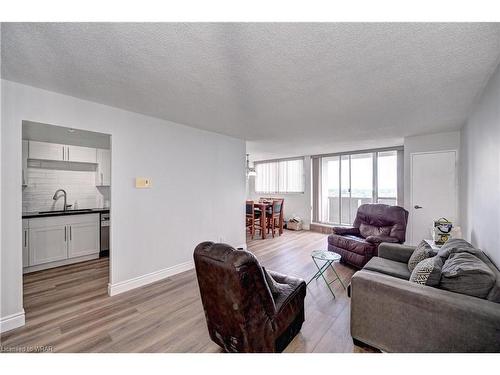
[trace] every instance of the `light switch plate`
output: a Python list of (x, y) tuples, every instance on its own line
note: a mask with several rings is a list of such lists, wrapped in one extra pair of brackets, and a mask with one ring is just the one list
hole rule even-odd
[(136, 180), (135, 184), (136, 188), (150, 188), (151, 186), (151, 180), (150, 178), (142, 177), (137, 177)]

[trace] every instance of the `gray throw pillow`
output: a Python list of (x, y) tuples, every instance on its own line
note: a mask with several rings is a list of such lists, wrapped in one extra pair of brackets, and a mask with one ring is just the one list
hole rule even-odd
[(412, 272), (409, 281), (412, 282), (424, 285), (433, 286), (439, 285), (441, 277), (441, 273), (443, 264), (443, 260), (438, 256), (433, 256), (435, 257), (427, 258), (418, 263)]
[(408, 268), (411, 273), (417, 265), (419, 263), (423, 260), (427, 258), (429, 258), (435, 255), (434, 251), (431, 247), (426, 241), (422, 240), (417, 246), (411, 256), (408, 262)]
[(451, 254), (460, 253), (465, 253), (463, 252), (469, 253), (475, 256), (481, 260), (486, 263), (487, 259), (486, 255), (480, 250), (475, 248), (472, 244), (463, 239), (450, 239), (439, 249), (438, 254), (445, 262), (449, 258)]
[(477, 257), (467, 252), (452, 253), (443, 265), (441, 280), (439, 288), (454, 292), (486, 299), (496, 280), (496, 277), (492, 270), (482, 261)]

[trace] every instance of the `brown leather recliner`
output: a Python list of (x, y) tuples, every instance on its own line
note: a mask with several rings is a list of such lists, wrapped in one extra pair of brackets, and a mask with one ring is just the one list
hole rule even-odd
[(363, 204), (358, 209), (356, 217), (352, 227), (333, 227), (333, 233), (328, 238), (328, 250), (332, 251), (341, 255), (341, 261), (347, 263), (361, 269), (373, 256), (378, 255), (378, 246), (381, 242), (400, 243), (404, 243), (408, 216), (408, 211), (401, 207), (382, 204)]
[(254, 255), (247, 251), (237, 250), (226, 244), (215, 244), (211, 242), (202, 242), (194, 249), (194, 260), (202, 302), (211, 339), (227, 352), (282, 352), (300, 330), (304, 319), (304, 300), (306, 293), (306, 285), (303, 280), (268, 271), (269, 275), (275, 280), (277, 289), (273, 295), (266, 281), (264, 272)]

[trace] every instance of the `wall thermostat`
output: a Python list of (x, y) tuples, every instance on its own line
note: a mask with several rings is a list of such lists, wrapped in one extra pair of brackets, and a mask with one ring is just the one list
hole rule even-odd
[(151, 180), (150, 178), (142, 177), (137, 177), (135, 181), (135, 184), (136, 188), (150, 188), (151, 186)]

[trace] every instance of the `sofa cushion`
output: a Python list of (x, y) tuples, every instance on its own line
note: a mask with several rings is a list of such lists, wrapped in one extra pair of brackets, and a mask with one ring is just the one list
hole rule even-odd
[(351, 235), (344, 235), (344, 236), (333, 234), (328, 237), (328, 243), (336, 247), (344, 249), (348, 251), (356, 253), (362, 255), (368, 254), (372, 254), (376, 247), (374, 244), (368, 242), (363, 238)]
[(365, 237), (374, 236), (389, 236), (392, 228), (392, 226), (376, 226), (363, 223), (361, 223), (359, 227), (359, 231), (362, 237), (367, 238)]
[(488, 265), (495, 275), (496, 279), (495, 283), (490, 291), (490, 292), (487, 297), (488, 300), (498, 303), (500, 303), (500, 272), (499, 270), (486, 254), (483, 254), (486, 256), (486, 260), (485, 264)]
[(276, 281), (270, 274), (265, 267), (262, 267), (266, 282), (269, 288), (274, 299), (276, 300), (276, 298), (282, 294), (288, 294), (291, 292), (292, 288), (287, 284), (282, 284)]
[(410, 277), (410, 282), (414, 282), (419, 284), (431, 286), (437, 286), (440, 282), (443, 263), (444, 263), (441, 257), (437, 256), (433, 256), (435, 257), (427, 258), (418, 263), (416, 267), (413, 270)]
[(372, 257), (368, 263), (362, 268), (365, 270), (374, 271), (405, 280), (409, 280), (410, 276), (410, 273), (406, 264), (406, 263), (397, 262), (392, 260), (387, 259), (378, 257)]
[(452, 253), (443, 265), (441, 281), (439, 287), (446, 290), (454, 292), (482, 298), (486, 298), (495, 283), (496, 279), (495, 275), (491, 269), (482, 261), (477, 257), (467, 252)]
[(486, 263), (487, 261), (487, 257), (481, 250), (477, 249), (471, 244), (463, 239), (450, 239), (439, 249), (438, 254), (445, 262), (449, 258), (451, 254), (467, 252), (477, 257)]
[(442, 246), (438, 253), (438, 255), (442, 257), (444, 261), (449, 258), (451, 254), (464, 253), (468, 253), (474, 255), (487, 265), (492, 271), (495, 275), (496, 280), (494, 284), (487, 297), (488, 300), (498, 303), (500, 303), (500, 271), (490, 259), (483, 251), (476, 249), (473, 245), (466, 241), (462, 239), (450, 239)]
[(422, 240), (417, 246), (414, 251), (409, 260), (407, 266), (410, 272), (413, 272), (414, 269), (417, 265), (419, 263), (423, 260), (427, 258), (429, 258), (435, 255), (435, 254), (432, 248), (426, 241)]

